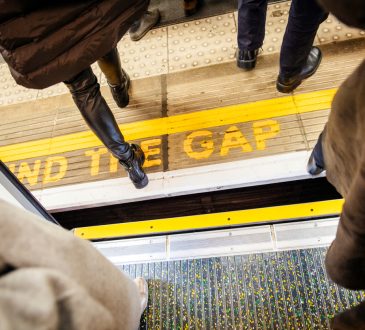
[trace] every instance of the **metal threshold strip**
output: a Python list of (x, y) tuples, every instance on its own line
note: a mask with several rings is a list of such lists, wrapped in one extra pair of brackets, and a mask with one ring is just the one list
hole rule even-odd
[(179, 234), (165, 235), (147, 238), (127, 238), (93, 243), (96, 248), (115, 265), (120, 265), (132, 263), (158, 262), (202, 258), (206, 258), (269, 252), (327, 246), (334, 239), (339, 218), (328, 218), (326, 219), (310, 220), (288, 223), (255, 226), (246, 228), (239, 228)]

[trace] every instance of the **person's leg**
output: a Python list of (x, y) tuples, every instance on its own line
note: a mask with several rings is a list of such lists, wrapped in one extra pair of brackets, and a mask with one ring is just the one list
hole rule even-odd
[(238, 45), (237, 64), (238, 67), (246, 69), (251, 69), (255, 67), (258, 51), (262, 46), (265, 35), (265, 28), (267, 5), (267, 0), (238, 0), (238, 28), (237, 41)]
[(307, 58), (312, 47), (319, 25), (327, 18), (328, 14), (318, 5), (316, 0), (293, 0), (290, 8), (288, 22), (283, 41), (280, 59), (280, 70), (281, 74), (290, 76), (299, 73), (302, 68), (306, 64)]
[(147, 185), (148, 181), (147, 177), (143, 170), (144, 156), (143, 152), (139, 146), (125, 142), (124, 138), (108, 105), (100, 92), (100, 87), (95, 76), (90, 68), (83, 71), (73, 78), (65, 82), (71, 93), (75, 103), (80, 111), (87, 124), (97, 136), (127, 170), (130, 178), (137, 188), (142, 188)]
[(238, 46), (240, 50), (254, 50), (258, 49), (262, 46), (265, 35), (265, 28), (267, 5), (267, 0), (238, 0), (238, 31), (237, 38)]
[[(298, 86), (302, 80), (314, 74), (318, 67), (321, 59), (321, 53), (319, 49), (313, 46), (313, 42), (319, 26), (329, 15), (318, 5), (316, 0), (293, 0), (291, 6), (289, 14), (288, 22), (284, 37), (280, 55), (280, 69), (279, 80), (285, 85), (294, 85), (292, 90)], [(299, 78), (294, 83), (291, 81), (293, 77)], [(292, 91), (280, 90), (278, 85), (279, 91), (286, 92)]]
[(118, 50), (115, 48), (108, 53), (104, 56), (98, 60), (98, 64), (101, 70), (104, 74), (107, 80), (107, 82), (111, 90), (112, 95), (115, 101), (120, 108), (123, 108), (127, 106), (129, 102), (129, 96), (128, 92), (130, 84), (130, 79), (127, 73), (122, 69), (119, 55)]

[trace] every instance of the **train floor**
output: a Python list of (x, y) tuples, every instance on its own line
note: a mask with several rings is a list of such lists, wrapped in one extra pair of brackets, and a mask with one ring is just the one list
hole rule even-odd
[(149, 304), (142, 318), (141, 329), (260, 329), (329, 329), (330, 319), (339, 312), (356, 305), (365, 299), (364, 292), (352, 292), (339, 287), (328, 280), (324, 267), (325, 247), (308, 249), (207, 258), (125, 265), (120, 268), (132, 277), (141, 276), (148, 280), (149, 288)]
[(148, 306), (142, 318), (141, 329), (281, 329), (329, 329), (330, 320), (336, 314), (356, 305), (365, 299), (365, 292), (345, 290), (333, 283), (326, 274), (324, 262), (328, 244), (334, 237), (337, 225), (337, 218), (309, 220), (294, 223), (256, 226), (250, 228), (219, 230), (206, 232), (124, 240), (107, 241), (94, 243), (97, 248), (117, 266), (133, 278), (140, 276), (146, 278), (149, 286), (149, 299)]

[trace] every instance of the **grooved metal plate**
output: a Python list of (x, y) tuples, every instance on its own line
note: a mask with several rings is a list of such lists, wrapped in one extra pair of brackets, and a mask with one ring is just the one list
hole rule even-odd
[(327, 277), (324, 267), (326, 248), (307, 249), (233, 256), (125, 265), (120, 268), (132, 277), (143, 276), (148, 280), (150, 297), (148, 307), (142, 318), (141, 329), (329, 329), (329, 319), (339, 312), (357, 304), (365, 298), (364, 293), (345, 290), (332, 283)]

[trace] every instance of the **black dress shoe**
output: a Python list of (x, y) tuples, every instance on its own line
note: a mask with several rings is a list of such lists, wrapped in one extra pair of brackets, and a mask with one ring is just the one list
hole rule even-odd
[(131, 156), (126, 160), (119, 160), (119, 163), (125, 168), (128, 173), (130, 179), (134, 185), (137, 189), (141, 189), (148, 185), (148, 178), (143, 169), (143, 165), (145, 161), (145, 156), (143, 150), (139, 146), (135, 144), (131, 144)]
[(254, 68), (255, 68), (257, 57), (259, 51), (258, 49), (250, 51), (246, 50), (240, 50), (238, 49), (236, 54), (237, 64), (238, 67), (246, 70), (250, 70)]
[(128, 91), (130, 86), (130, 79), (127, 73), (122, 69), (123, 79), (122, 83), (119, 85), (112, 85), (108, 83), (109, 86), (112, 94), (113, 98), (118, 106), (118, 107), (122, 108), (126, 107), (129, 103), (129, 95)]
[(158, 9), (156, 9), (152, 11), (147, 11), (139, 20), (133, 23), (129, 30), (129, 34), (132, 41), (137, 41), (143, 38), (148, 31), (154, 26), (157, 24), (160, 18), (160, 13)]
[(284, 93), (289, 93), (296, 89), (302, 82), (303, 80), (308, 78), (314, 74), (317, 70), (320, 64), (322, 58), (322, 54), (319, 48), (315, 47), (312, 47), (307, 59), (306, 65), (302, 69), (299, 74), (289, 77), (284, 77), (279, 75), (276, 86), (278, 91)]
[(321, 166), (318, 165), (315, 159), (314, 155), (314, 151), (313, 150), (308, 161), (307, 166), (307, 172), (312, 175), (318, 175), (324, 171), (325, 171), (325, 168)]

